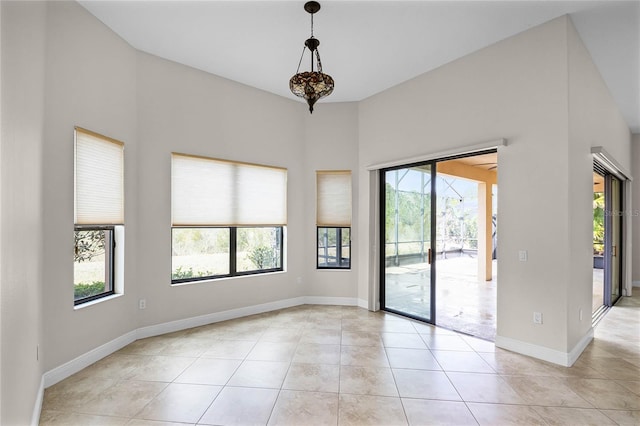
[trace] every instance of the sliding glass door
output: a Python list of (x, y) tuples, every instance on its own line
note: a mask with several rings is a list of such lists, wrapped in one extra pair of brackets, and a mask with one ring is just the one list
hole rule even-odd
[(432, 272), (432, 244), (433, 238), (432, 195), (434, 191), (434, 179), (435, 163), (429, 162), (423, 164), (391, 169), (381, 170), (381, 233), (384, 239), (384, 248), (381, 252), (381, 264), (384, 268), (381, 289), (381, 304), (383, 309), (430, 322), (435, 324), (434, 276)]

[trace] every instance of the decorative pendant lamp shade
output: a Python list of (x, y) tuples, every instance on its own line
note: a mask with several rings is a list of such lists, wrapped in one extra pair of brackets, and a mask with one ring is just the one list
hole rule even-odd
[[(320, 41), (313, 36), (313, 15), (320, 10), (320, 4), (315, 1), (309, 1), (304, 5), (304, 9), (311, 14), (311, 37), (305, 41), (305, 46), (295, 75), (291, 78), (289, 83), (292, 93), (307, 100), (310, 113), (312, 113), (314, 105), (320, 98), (327, 96), (332, 93), (334, 86), (334, 81), (332, 77), (322, 72), (322, 66), (318, 49)], [(311, 54), (311, 71), (300, 72), (300, 67), (305, 51), (308, 48)], [(315, 71), (315, 65), (317, 61), (317, 71)]]

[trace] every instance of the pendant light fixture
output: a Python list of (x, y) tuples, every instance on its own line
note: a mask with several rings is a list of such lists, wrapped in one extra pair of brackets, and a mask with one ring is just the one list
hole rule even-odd
[[(291, 78), (289, 83), (292, 93), (307, 100), (310, 113), (312, 113), (314, 105), (320, 98), (327, 96), (332, 93), (334, 86), (334, 81), (332, 77), (322, 72), (322, 66), (318, 49), (320, 41), (313, 36), (313, 15), (320, 10), (320, 4), (315, 1), (310, 1), (304, 4), (304, 8), (311, 16), (311, 37), (305, 41), (302, 53), (296, 74)], [(304, 57), (304, 52), (308, 48), (311, 54), (311, 71), (300, 72), (300, 66)], [(315, 71), (315, 64), (317, 61), (317, 71)]]

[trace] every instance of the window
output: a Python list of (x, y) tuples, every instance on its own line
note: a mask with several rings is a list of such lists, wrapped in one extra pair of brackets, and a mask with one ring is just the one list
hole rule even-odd
[(123, 143), (76, 126), (75, 131), (74, 206), (74, 304), (77, 305), (101, 298), (115, 293), (115, 279), (116, 237), (118, 229), (123, 227), (124, 215)]
[(352, 198), (351, 171), (316, 171), (317, 197), (316, 210), (317, 240), (317, 269), (346, 269), (350, 268)]
[(279, 271), (283, 271), (283, 254), (284, 228), (286, 224), (286, 195), (287, 169), (173, 153), (172, 161), (172, 283), (178, 283), (217, 278)]

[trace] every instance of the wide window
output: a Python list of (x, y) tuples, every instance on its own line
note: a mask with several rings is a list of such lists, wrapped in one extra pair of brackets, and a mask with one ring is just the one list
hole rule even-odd
[(75, 127), (74, 210), (75, 215), (74, 244), (74, 304), (77, 305), (107, 296), (115, 293), (115, 280), (116, 236), (118, 228), (122, 229), (124, 222), (124, 212), (123, 143), (84, 129)]
[(351, 240), (352, 192), (351, 171), (316, 171), (316, 193), (317, 197), (316, 206), (317, 246), (317, 269), (349, 269), (351, 265)]
[(286, 197), (287, 169), (173, 153), (172, 161), (172, 283), (178, 283), (224, 277), (279, 271), (283, 271), (283, 253), (284, 229), (286, 225)]

